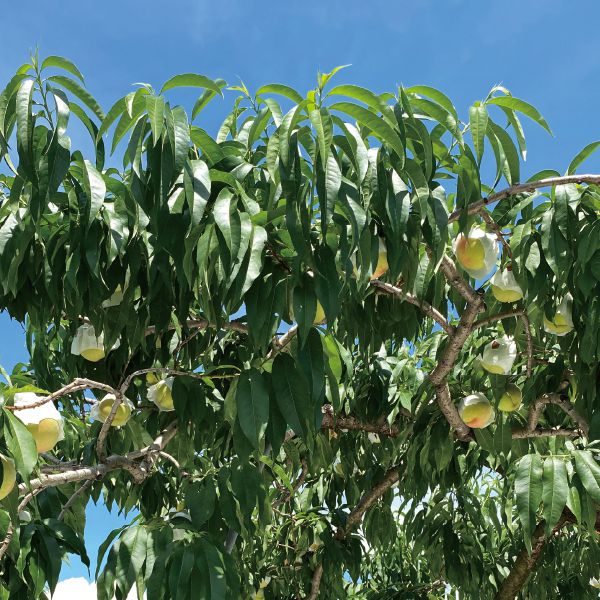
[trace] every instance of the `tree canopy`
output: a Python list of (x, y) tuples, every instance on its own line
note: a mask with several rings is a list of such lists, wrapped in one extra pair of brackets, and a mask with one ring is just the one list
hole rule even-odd
[[(0, 598), (47, 598), (57, 585), (63, 557), (76, 553), (89, 565), (84, 539), (85, 507), (89, 499), (130, 515), (128, 525), (111, 533), (98, 552), (98, 599), (124, 599), (132, 588), (149, 599), (442, 598), (450, 591), (475, 599), (598, 597), (589, 580), (597, 576), (600, 481), (597, 440), (600, 436), (600, 175), (579, 174), (580, 165), (600, 143), (585, 146), (562, 174), (548, 169), (522, 179), (526, 148), (523, 124), (551, 129), (535, 107), (497, 85), (462, 118), (447, 95), (429, 86), (414, 86), (380, 94), (353, 84), (334, 85), (336, 70), (318, 75), (315, 89), (303, 94), (283, 84), (267, 84), (255, 91), (192, 72), (171, 77), (159, 91), (143, 83), (104, 111), (87, 89), (78, 67), (63, 57), (34, 58), (16, 71), (0, 96), (0, 307), (24, 324), (30, 361), (3, 373), (1, 421)], [(202, 127), (205, 106), (216, 101), (233, 105), (215, 136)], [(198, 100), (188, 109), (168, 101), (182, 87), (197, 88)], [(74, 130), (82, 148), (71, 145)]]

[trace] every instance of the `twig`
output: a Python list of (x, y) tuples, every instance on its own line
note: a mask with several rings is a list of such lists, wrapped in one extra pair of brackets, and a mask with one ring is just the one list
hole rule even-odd
[(521, 317), (524, 313), (523, 309), (513, 309), (505, 311), (496, 314), (481, 318), (475, 321), (473, 328), (474, 329), (485, 327), (491, 324), (504, 319), (512, 317)]
[[(8, 549), (12, 540), (14, 533), (14, 527), (12, 523), (10, 523), (6, 534), (4, 539), (0, 545), (0, 560), (1, 562)], [(20, 512), (24, 510), (27, 505), (41, 490), (33, 490), (26, 494), (23, 498), (21, 502), (18, 506), (16, 511), (18, 516)]]
[(481, 207), (478, 212), (478, 213), (486, 224), (488, 229), (494, 232), (498, 240), (509, 257), (512, 259), (512, 252), (509, 244), (505, 238), (502, 232), (501, 228), (494, 220), (489, 213), (485, 207)]
[(66, 513), (75, 502), (77, 498), (92, 486), (94, 482), (93, 480), (88, 480), (75, 491), (68, 500), (63, 507), (60, 513), (59, 512), (58, 520), (61, 521), (65, 518)]
[(531, 377), (533, 368), (533, 340), (531, 332), (530, 320), (526, 312), (524, 310), (519, 316), (523, 324), (526, 339), (527, 353), (527, 378)]
[(392, 295), (421, 309), (423, 313), (437, 322), (448, 335), (454, 334), (454, 328), (438, 310), (425, 301), (421, 301), (413, 295), (404, 291), (397, 287), (376, 279), (371, 281), (371, 285), (381, 293)]
[(7, 410), (16, 411), (38, 407), (67, 395), (77, 392), (89, 389), (97, 389), (116, 394), (116, 390), (110, 385), (83, 378), (77, 378), (70, 382), (58, 390), (48, 395), (43, 397), (36, 401), (23, 406), (4, 406)]
[(295, 482), (290, 491), (282, 498), (275, 503), (275, 507), (276, 506), (290, 502), (290, 501), (305, 481), (308, 473), (308, 465), (304, 457), (301, 461), (301, 472), (298, 478)]
[[(540, 188), (572, 183), (579, 184), (583, 183), (592, 184), (600, 184), (600, 175), (596, 174), (580, 174), (547, 178), (521, 184), (516, 184), (499, 192), (492, 194), (485, 199), (473, 203), (467, 207), (469, 216), (478, 213), (481, 208), (490, 204), (521, 193), (530, 192)], [(449, 223), (459, 220), (462, 210), (456, 210), (449, 217)]]

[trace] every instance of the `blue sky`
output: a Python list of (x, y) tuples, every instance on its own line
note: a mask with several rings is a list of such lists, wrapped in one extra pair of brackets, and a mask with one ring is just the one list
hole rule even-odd
[[(2, 86), (37, 45), (41, 55), (58, 54), (74, 60), (85, 75), (88, 88), (106, 109), (140, 80), (158, 86), (174, 73), (197, 72), (235, 83), (241, 77), (251, 90), (270, 82), (285, 83), (304, 91), (314, 86), (316, 72), (351, 62), (352, 67), (340, 73), (338, 81), (355, 83), (379, 91), (394, 90), (397, 84), (428, 84), (439, 88), (451, 97), (463, 116), (472, 102), (485, 96), (492, 85), (501, 83), (539, 108), (554, 130), (554, 138), (527, 122), (528, 156), (523, 178), (545, 167), (565, 171), (570, 159), (585, 145), (600, 138), (600, 85), (600, 38), (597, 34), (600, 6), (597, 0), (508, 0), (500, 1), (434, 0), (369, 0), (323, 0), (250, 2), (242, 0), (174, 0), (170, 2), (115, 0), (31, 0), (7, 3), (3, 10), (2, 53), (0, 80)], [(0, 364), (8, 368), (26, 357), (20, 326), (0, 314)], [(92, 556), (108, 531), (119, 524), (118, 518), (106, 518), (103, 509), (94, 509), (88, 517), (89, 551)], [(221, 107), (216, 105), (202, 117), (201, 125), (214, 132)], [(87, 575), (79, 565), (64, 570), (63, 577)], [(600, 171), (600, 154), (586, 163), (586, 171)], [(185, 97), (188, 110), (193, 97)]]

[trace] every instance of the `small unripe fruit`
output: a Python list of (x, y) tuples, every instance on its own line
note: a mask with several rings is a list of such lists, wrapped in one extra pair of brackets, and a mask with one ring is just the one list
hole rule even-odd
[(38, 453), (50, 451), (55, 446), (57, 442), (63, 439), (63, 419), (53, 402), (44, 402), (35, 407), (35, 405), (43, 398), (32, 392), (19, 392), (14, 395), (15, 416), (24, 423), (34, 438)]
[(316, 312), (313, 324), (316, 325), (322, 324), (325, 321), (326, 317), (324, 309), (321, 303), (317, 300), (316, 307)]
[(379, 243), (378, 260), (374, 271), (372, 275), (371, 279), (378, 279), (387, 272), (389, 268), (387, 256), (387, 251), (385, 243), (382, 239), (379, 239)]
[(16, 471), (15, 464), (13, 459), (0, 454), (0, 459), (2, 463), (3, 473), (2, 482), (0, 486), (0, 500), (4, 499), (14, 489), (16, 482)]
[(505, 391), (501, 397), (498, 405), (498, 409), (504, 412), (512, 412), (517, 410), (521, 406), (522, 398), (522, 390), (516, 385), (511, 383), (506, 386)]
[[(102, 400), (97, 403), (92, 407), (91, 413), (91, 417), (104, 423), (111, 412), (116, 398), (114, 394), (106, 394)], [(123, 426), (127, 423), (131, 416), (134, 406), (128, 398), (123, 398), (122, 402), (118, 406), (114, 417), (111, 423), (111, 427), (119, 427)]]

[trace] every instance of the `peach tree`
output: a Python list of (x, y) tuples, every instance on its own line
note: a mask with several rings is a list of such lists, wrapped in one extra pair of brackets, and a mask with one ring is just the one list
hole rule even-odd
[[(197, 74), (175, 75), (159, 89), (141, 83), (105, 112), (86, 88), (80, 70), (65, 57), (33, 58), (7, 82), (0, 96), (0, 307), (24, 325), (30, 360), (3, 374), (0, 432), (0, 598), (48, 598), (57, 585), (63, 558), (76, 553), (89, 565), (84, 535), (85, 507), (91, 499), (129, 516), (128, 525), (110, 534), (98, 552), (98, 599), (123, 599), (133, 590), (147, 600), (213, 598), (444, 598), (449, 591), (463, 598), (596, 598), (600, 488), (597, 440), (600, 436), (599, 368), (600, 344), (600, 175), (579, 174), (580, 165), (600, 143), (591, 143), (560, 173), (551, 169), (522, 176), (526, 150), (523, 122), (550, 128), (534, 106), (498, 86), (461, 117), (450, 100), (436, 88), (416, 86), (379, 94), (353, 84), (334, 85), (333, 72), (318, 75), (316, 87), (303, 94), (283, 84), (268, 84), (255, 91)], [(210, 132), (204, 109), (212, 101), (211, 111), (231, 107), (216, 132)], [(168, 99), (194, 91), (196, 102), (185, 108)]]

